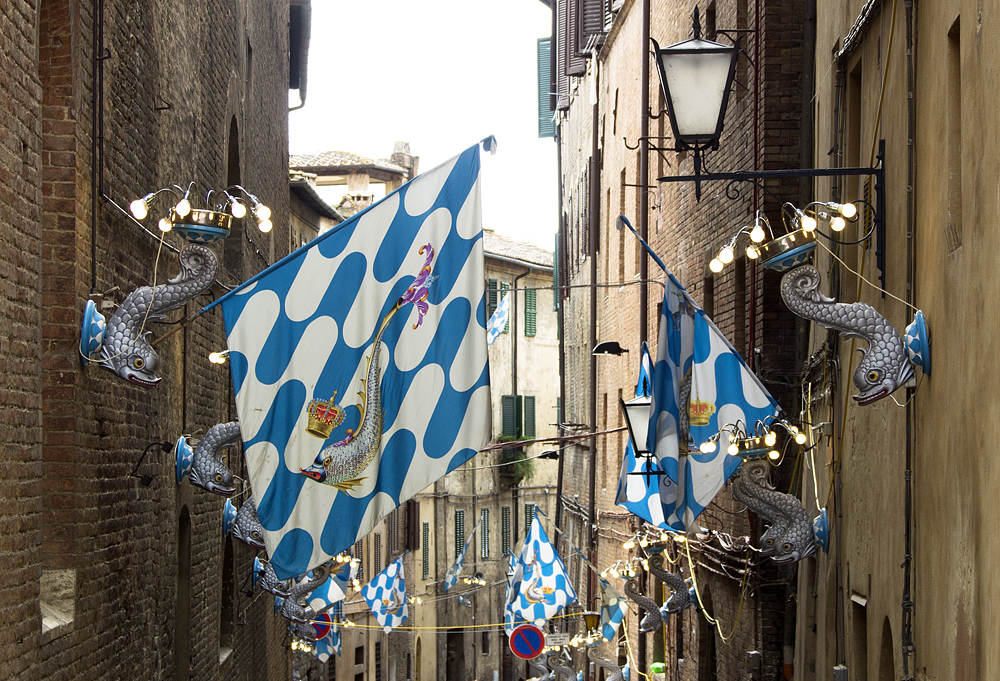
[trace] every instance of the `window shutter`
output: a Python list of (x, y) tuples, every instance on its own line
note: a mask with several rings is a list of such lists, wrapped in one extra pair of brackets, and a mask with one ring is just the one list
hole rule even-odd
[(567, 75), (579, 77), (586, 74), (586, 58), (578, 55), (582, 47), (579, 34), (580, 6), (581, 0), (567, 0), (566, 25), (566, 53), (567, 57), (566, 68)]
[(487, 312), (486, 316), (488, 321), (492, 316), (495, 311), (498, 304), (497, 293), (497, 279), (488, 279), (487, 300)]
[(501, 428), (501, 434), (505, 437), (515, 437), (516, 433), (516, 427), (515, 416), (516, 412), (515, 405), (515, 396), (511, 395), (503, 395), (501, 405), (502, 409)]
[(535, 436), (535, 396), (524, 396), (524, 436), (529, 439), (533, 439)]
[(537, 292), (533, 289), (525, 289), (525, 328), (524, 335), (528, 337), (532, 337), (536, 335), (536, 302)]
[(460, 554), (465, 543), (464, 520), (464, 510), (455, 510), (455, 558), (457, 559)]
[(430, 570), (429, 535), (429, 522), (422, 522), (422, 556), (423, 560), (422, 573), (422, 578), (426, 580), (429, 578)]
[(381, 562), (382, 544), (381, 533), (375, 533), (374, 538), (374, 570), (373, 574), (378, 575), (382, 570)]
[(484, 507), (481, 511), (481, 517), (480, 521), (481, 525), (480, 532), (481, 559), (489, 559), (489, 509)]
[[(510, 284), (506, 282), (501, 282), (500, 284), (501, 300), (508, 292), (510, 288)], [(507, 321), (502, 332), (503, 333), (509, 333), (510, 320), (510, 314), (508, 313)]]
[(511, 552), (511, 510), (509, 506), (503, 506), (501, 510), (501, 528), (502, 552), (504, 556)]
[(358, 561), (358, 571), (356, 577), (360, 580), (364, 577), (364, 572), (363, 542), (359, 540), (354, 544), (354, 556)]
[(410, 550), (415, 550), (420, 547), (420, 502), (414, 499), (409, 499), (406, 506), (407, 512), (407, 543), (406, 548)]
[(605, 29), (606, 17), (610, 17), (610, 0), (578, 0), (580, 6), (579, 15), (578, 52), (586, 52), (592, 49), (599, 49), (603, 43), (606, 36)]
[(534, 518), (535, 504), (533, 503), (525, 503), (525, 536), (526, 538), (529, 531)]
[(566, 110), (569, 106), (569, 76), (567, 72), (567, 22), (566, 18), (568, 0), (556, 0), (555, 37), (556, 41), (553, 47), (553, 61), (555, 65), (553, 72), (553, 80), (557, 94), (554, 105), (556, 110)]
[(553, 112), (549, 93), (551, 89), (551, 38), (542, 38), (537, 40), (537, 74), (538, 96), (538, 137), (543, 138), (555, 136), (555, 125), (553, 119)]

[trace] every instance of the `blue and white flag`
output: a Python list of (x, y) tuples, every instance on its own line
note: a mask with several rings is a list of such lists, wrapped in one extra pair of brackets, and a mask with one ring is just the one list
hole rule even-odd
[(447, 570), (444, 581), (443, 592), (447, 592), (451, 588), (457, 583), (461, 569), (462, 569), (466, 553), (471, 543), (472, 539), (482, 520), (480, 519), (470, 534), (456, 560), (452, 567)]
[(341, 564), (334, 563), (334, 567), (327, 581), (309, 594), (308, 599), (309, 605), (314, 612), (320, 613), (331, 608), (335, 604), (344, 600), (349, 590), (351, 581), (356, 575), (358, 571), (357, 563), (349, 561)]
[(325, 662), (334, 654), (341, 657), (342, 651), (342, 641), (339, 622), (343, 619), (342, 603), (337, 603), (332, 612), (322, 614), (313, 619), (312, 623), (317, 635), (313, 653), (321, 662)]
[(602, 638), (606, 641), (611, 641), (617, 633), (620, 624), (624, 619), (626, 608), (624, 601), (614, 588), (605, 579), (598, 577), (601, 590), (601, 598), (600, 621)]
[(515, 574), (508, 589), (508, 595), (504, 611), (504, 625), (506, 633), (510, 635), (515, 627), (528, 621), (540, 625), (577, 600), (577, 595), (568, 577), (562, 560), (550, 542), (536, 514), (531, 525), (515, 569)]
[[(712, 500), (742, 461), (727, 453), (730, 440), (729, 428), (735, 428), (742, 434), (752, 432), (759, 422), (766, 427), (779, 416), (780, 408), (728, 341), (675, 278), (668, 272), (660, 326), (657, 356), (652, 378), (652, 401), (647, 441), (653, 444), (654, 455), (664, 475), (649, 484), (657, 486), (664, 523), (659, 526), (683, 532), (694, 527), (694, 520)], [(626, 498), (631, 502), (652, 501), (641, 476), (631, 476), (626, 489)], [(702, 452), (699, 446), (718, 435), (718, 441), (712, 451)]]
[(510, 295), (508, 292), (503, 298), (491, 317), (487, 325), (487, 335), (488, 345), (492, 345), (504, 330), (508, 322), (510, 306)]
[(480, 161), (478, 145), (400, 187), (375, 204), (323, 234), (220, 299), (224, 315), (235, 396), (251, 482), (272, 565), (280, 578), (302, 574), (352, 545), (397, 506), (475, 455), (490, 440), (491, 410), (485, 327), (484, 270), (480, 196)]
[(402, 555), (362, 588), (361, 593), (376, 619), (386, 633), (405, 622), (408, 616), (408, 609), (405, 593), (405, 581), (403, 571)]
[[(666, 527), (664, 513), (659, 494), (659, 479), (663, 473), (655, 457), (637, 457), (630, 441), (628, 439), (622, 465), (615, 503), (637, 516), (658, 527)], [(640, 350), (640, 367), (635, 393), (635, 397), (650, 396), (652, 392), (652, 372), (653, 364), (648, 345), (643, 341)], [(635, 433), (636, 438), (641, 440), (647, 433)]]

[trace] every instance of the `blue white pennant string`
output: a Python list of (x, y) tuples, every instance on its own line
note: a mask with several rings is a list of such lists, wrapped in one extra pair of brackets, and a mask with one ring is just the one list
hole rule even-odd
[(601, 600), (600, 621), (602, 638), (606, 641), (610, 641), (614, 638), (625, 615), (626, 606), (622, 598), (606, 579), (598, 577), (601, 588)]
[(487, 326), (487, 337), (488, 345), (492, 345), (500, 336), (508, 322), (510, 307), (510, 293), (503, 296), (503, 298), (491, 317)]
[(361, 593), (378, 622), (387, 633), (407, 620), (408, 614), (408, 606), (406, 600), (402, 556), (400, 556), (370, 582), (362, 588)]
[(320, 236), (217, 301), (223, 309), (235, 395), (249, 472), (271, 562), (280, 579), (301, 574), (351, 546), (394, 508), (475, 455), (490, 439), (490, 397), (485, 325), (484, 273), (480, 201), (480, 152), (478, 144), (389, 194), (381, 201)]

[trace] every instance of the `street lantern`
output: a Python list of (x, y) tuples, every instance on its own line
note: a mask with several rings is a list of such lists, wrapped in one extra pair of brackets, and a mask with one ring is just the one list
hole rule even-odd
[(647, 395), (638, 396), (627, 402), (619, 398), (621, 408), (627, 424), (630, 441), (636, 456), (648, 456), (652, 453), (647, 449), (647, 438), (651, 401), (651, 397)]
[[(702, 151), (709, 148), (718, 149), (729, 95), (740, 49), (739, 43), (729, 46), (702, 38), (698, 8), (695, 7), (693, 23), (693, 38), (662, 48), (652, 38), (658, 70), (677, 151), (694, 151), (695, 176), (700, 174)], [(696, 181), (696, 195), (700, 200), (700, 182)]]

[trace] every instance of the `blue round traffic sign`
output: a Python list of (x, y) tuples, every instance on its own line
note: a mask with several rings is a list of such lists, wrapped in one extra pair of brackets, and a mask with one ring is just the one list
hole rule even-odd
[(518, 658), (527, 660), (537, 658), (545, 646), (545, 637), (543, 631), (538, 627), (529, 623), (520, 625), (513, 630), (509, 640), (509, 645), (511, 650)]

